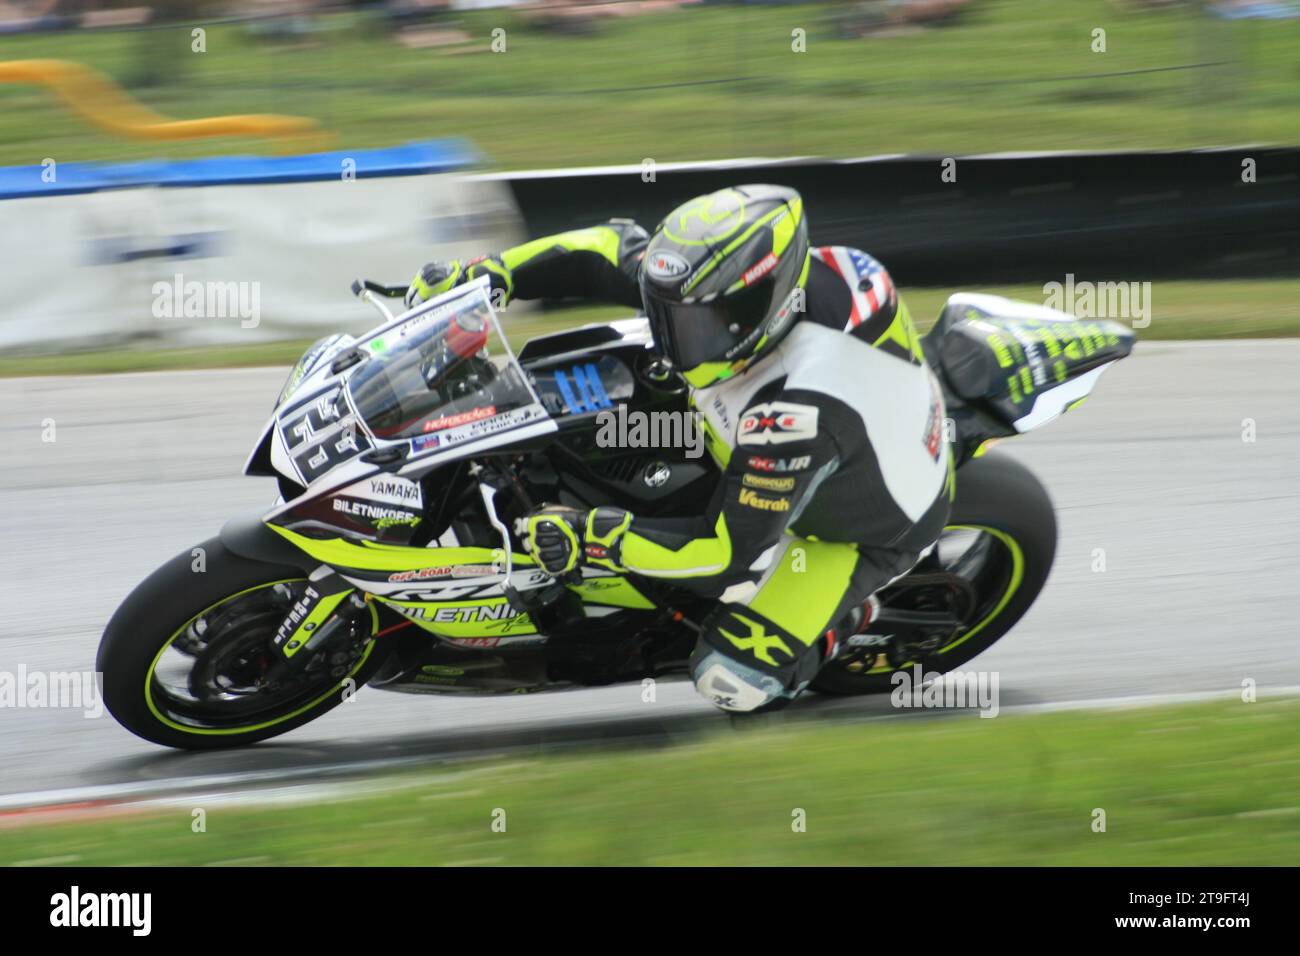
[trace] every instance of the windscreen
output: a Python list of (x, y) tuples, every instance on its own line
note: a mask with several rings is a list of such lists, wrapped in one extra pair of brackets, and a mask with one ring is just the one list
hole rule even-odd
[(356, 409), (372, 433), (379, 439), (422, 439), (425, 444), (436, 444), (435, 435), (468, 439), (513, 425), (511, 413), (535, 404), (535, 398), (520, 369), (500, 340), (486, 295), (476, 287), (457, 298), (416, 315), (360, 344), (368, 357), (349, 379), (349, 387)]

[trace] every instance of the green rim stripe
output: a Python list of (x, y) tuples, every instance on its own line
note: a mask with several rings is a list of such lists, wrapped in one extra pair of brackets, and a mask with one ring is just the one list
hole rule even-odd
[[(939, 651), (940, 655), (945, 654), (972, 638), (999, 616), (1019, 588), (1023, 578), (1024, 564), (1023, 554), (1016, 540), (1001, 530), (979, 525), (949, 525), (943, 530), (962, 529), (983, 532), (991, 534), (1005, 545), (1011, 553), (1013, 562), (1012, 578), (1005, 593), (990, 613), (957, 641)], [(866, 671), (867, 674), (885, 673), (904, 670), (908, 668), (892, 668), (886, 665)]]
[(1005, 532), (987, 526), (971, 525), (953, 525), (947, 527), (969, 530), (981, 531), (992, 535), (1006, 546), (1011, 553), (1013, 562), (1012, 577), (1007, 589), (995, 607), (983, 620), (954, 643), (940, 650), (940, 654), (946, 653), (966, 642), (977, 634), (999, 616), (1019, 588), (1023, 578), (1024, 566), (1023, 554), (1016, 540)]

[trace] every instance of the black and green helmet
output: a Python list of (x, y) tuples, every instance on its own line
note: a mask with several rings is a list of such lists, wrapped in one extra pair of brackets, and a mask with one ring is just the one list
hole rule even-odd
[(683, 204), (665, 218), (647, 246), (640, 269), (641, 295), (657, 348), (670, 359), (690, 384), (701, 388), (728, 377), (777, 344), (803, 310), (796, 293), (807, 281), (809, 254), (808, 232), (801, 197), (792, 189), (771, 185), (742, 185), (702, 196)]

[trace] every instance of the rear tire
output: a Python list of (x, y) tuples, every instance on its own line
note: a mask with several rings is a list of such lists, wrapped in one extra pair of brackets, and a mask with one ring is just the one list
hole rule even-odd
[[(282, 713), (260, 713), (246, 725), (187, 725), (167, 711), (164, 694), (155, 671), (160, 658), (195, 620), (239, 595), (258, 591), (282, 582), (298, 582), (306, 579), (302, 569), (250, 560), (230, 552), (216, 537), (166, 563), (142, 582), (121, 605), (107, 625), (97, 656), (97, 669), (103, 676), (103, 697), (108, 710), (126, 729), (151, 742), (184, 749), (213, 749), (240, 746), (276, 736), (307, 723), (343, 702), (345, 688), (359, 689), (382, 664), (384, 658), (373, 641), (336, 683), (326, 674), (319, 687), (303, 687), (309, 700), (286, 703)], [(201, 552), (204, 565), (202, 572), (193, 567)]]
[(1053, 505), (1045, 487), (1027, 467), (1005, 454), (991, 454), (968, 462), (957, 472), (957, 495), (945, 531), (973, 527), (992, 535), (1005, 546), (1012, 559), (1019, 555), (1019, 575), (1013, 575), (1002, 603), (958, 641), (916, 663), (882, 672), (850, 673), (843, 660), (830, 661), (811, 683), (812, 690), (833, 695), (858, 695), (889, 692), (896, 686), (893, 675), (922, 665), (926, 674), (954, 670), (974, 658), (1007, 633), (1030, 608), (1047, 581), (1055, 557), (1057, 529)]

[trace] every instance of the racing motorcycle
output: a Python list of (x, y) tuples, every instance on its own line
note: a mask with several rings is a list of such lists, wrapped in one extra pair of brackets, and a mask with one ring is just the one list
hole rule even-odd
[[(406, 290), (358, 280), (352, 291), (384, 313), (383, 323), (361, 337), (333, 334), (312, 345), (293, 368), (244, 468), (247, 475), (275, 477), (280, 495), (269, 513), (233, 518), (212, 538), (161, 566), (131, 593), (109, 621), (96, 659), (107, 709), (130, 731), (157, 744), (194, 749), (239, 746), (282, 734), (331, 710), (362, 686), (392, 691), (445, 694), (526, 693), (686, 675), (688, 657), (709, 602), (660, 580), (587, 567), (558, 580), (542, 572), (525, 548), (522, 517), (538, 504), (611, 505), (649, 516), (694, 516), (706, 509), (721, 473), (711, 459), (680, 447), (609, 447), (600, 426), (620, 405), (637, 412), (690, 414), (687, 386), (654, 350), (644, 317), (593, 325), (534, 338), (515, 355), (505, 337), (484, 277), (394, 317), (384, 302)], [(993, 442), (1041, 427), (1086, 398), (1105, 369), (1130, 352), (1134, 336), (1126, 327), (987, 295), (957, 294), (922, 343), (945, 400), (945, 437), (952, 447), (951, 520), (936, 545), (912, 571), (880, 592), (870, 624), (845, 639), (811, 685), (816, 692), (845, 695), (887, 692), (900, 670), (951, 671), (990, 646), (1018, 621), (1042, 590), (1054, 559), (1056, 528), (1050, 496), (1032, 473), (1010, 456), (986, 453)]]

